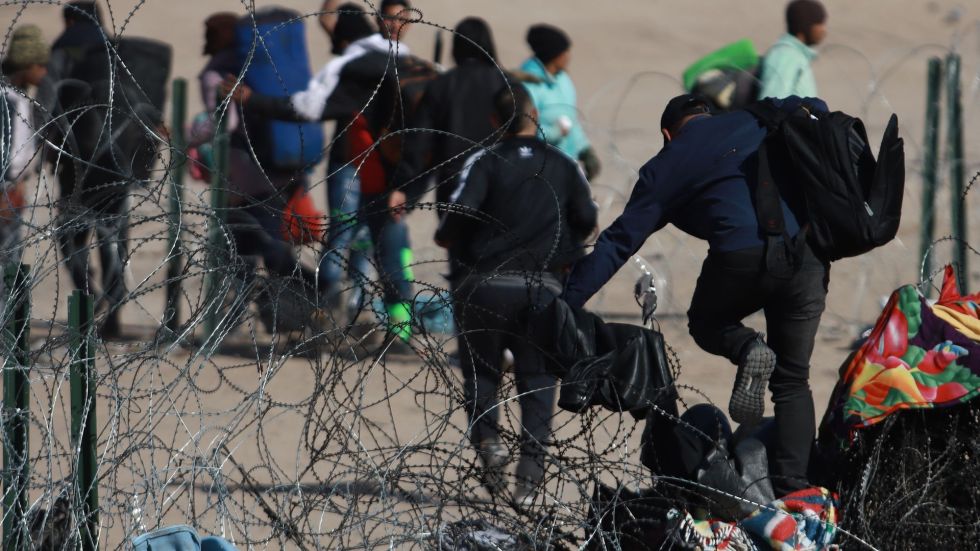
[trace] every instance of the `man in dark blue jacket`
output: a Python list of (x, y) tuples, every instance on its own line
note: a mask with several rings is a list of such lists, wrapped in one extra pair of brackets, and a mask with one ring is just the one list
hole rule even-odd
[[(766, 383), (772, 392), (775, 412), (776, 442), (770, 458), (774, 489), (781, 495), (805, 486), (809, 453), (814, 434), (814, 407), (808, 381), (810, 355), (825, 302), (829, 273), (829, 264), (817, 258), (805, 243), (796, 243), (802, 220), (796, 215), (799, 196), (777, 161), (772, 171), (780, 192), (787, 240), (766, 238), (758, 222), (754, 198), (758, 150), (767, 130), (745, 110), (717, 116), (710, 115), (705, 99), (686, 94), (670, 100), (661, 119), (665, 147), (640, 170), (639, 179), (621, 216), (599, 236), (593, 251), (574, 266), (563, 295), (569, 304), (580, 308), (638, 250), (652, 233), (671, 223), (683, 231), (710, 243), (688, 314), (691, 336), (705, 351), (728, 358), (738, 366), (729, 412), (735, 422), (754, 425), (763, 415)], [(792, 97), (777, 102), (779, 108), (790, 113), (804, 107), (815, 117), (828, 111), (822, 100)], [(742, 319), (761, 309), (766, 315), (768, 338), (742, 324)], [(778, 151), (771, 151), (771, 160), (780, 161)]]

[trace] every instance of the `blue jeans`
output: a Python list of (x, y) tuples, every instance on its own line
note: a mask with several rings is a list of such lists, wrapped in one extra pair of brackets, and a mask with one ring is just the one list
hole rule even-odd
[(335, 293), (343, 274), (345, 250), (349, 250), (349, 259), (347, 265), (348, 279), (359, 287), (366, 279), (370, 266), (366, 250), (370, 243), (367, 226), (356, 217), (360, 201), (360, 182), (354, 164), (343, 166), (331, 161), (327, 169), (327, 200), (330, 217), (324, 253), (320, 260), (318, 278), (320, 288), (328, 295)]
[(396, 221), (392, 218), (388, 206), (388, 194), (364, 194), (362, 198), (362, 216), (369, 229), (374, 247), (378, 277), (383, 289), (384, 303), (388, 306), (413, 300), (412, 288), (413, 276), (411, 272), (412, 256), (410, 245), (408, 228), (404, 220)]

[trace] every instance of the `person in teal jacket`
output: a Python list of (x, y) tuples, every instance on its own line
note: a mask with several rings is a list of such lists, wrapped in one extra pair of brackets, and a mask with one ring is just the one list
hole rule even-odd
[(578, 116), (576, 90), (567, 70), (570, 61), (571, 42), (566, 33), (557, 27), (545, 24), (537, 24), (529, 29), (526, 39), (534, 55), (519, 68), (527, 76), (524, 83), (539, 114), (540, 133), (542, 138), (582, 164), (588, 179), (592, 179), (598, 175), (600, 168), (599, 160), (587, 138)]
[(827, 33), (827, 11), (818, 0), (795, 0), (788, 5), (786, 11), (787, 31), (767, 52), (762, 63), (759, 99), (768, 97), (783, 98), (791, 96), (808, 97), (818, 97), (816, 82), (811, 65), (818, 53), (812, 48), (822, 42)]

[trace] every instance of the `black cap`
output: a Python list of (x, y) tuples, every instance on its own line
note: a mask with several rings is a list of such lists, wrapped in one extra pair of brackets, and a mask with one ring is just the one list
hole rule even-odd
[(543, 24), (531, 26), (525, 39), (535, 55), (541, 62), (546, 64), (558, 57), (570, 48), (571, 42), (567, 34), (560, 29), (551, 25)]
[(672, 98), (667, 104), (661, 117), (660, 126), (661, 129), (670, 129), (687, 116), (702, 113), (710, 113), (710, 104), (708, 99), (699, 94), (685, 94)]

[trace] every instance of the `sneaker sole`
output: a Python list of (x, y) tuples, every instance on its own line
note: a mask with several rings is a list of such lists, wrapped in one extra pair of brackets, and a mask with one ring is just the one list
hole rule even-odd
[(764, 413), (764, 404), (766, 388), (776, 365), (776, 356), (769, 346), (755, 348), (747, 355), (744, 365), (740, 365), (737, 372), (729, 406), (729, 413), (733, 421), (742, 424), (755, 424), (761, 419)]

